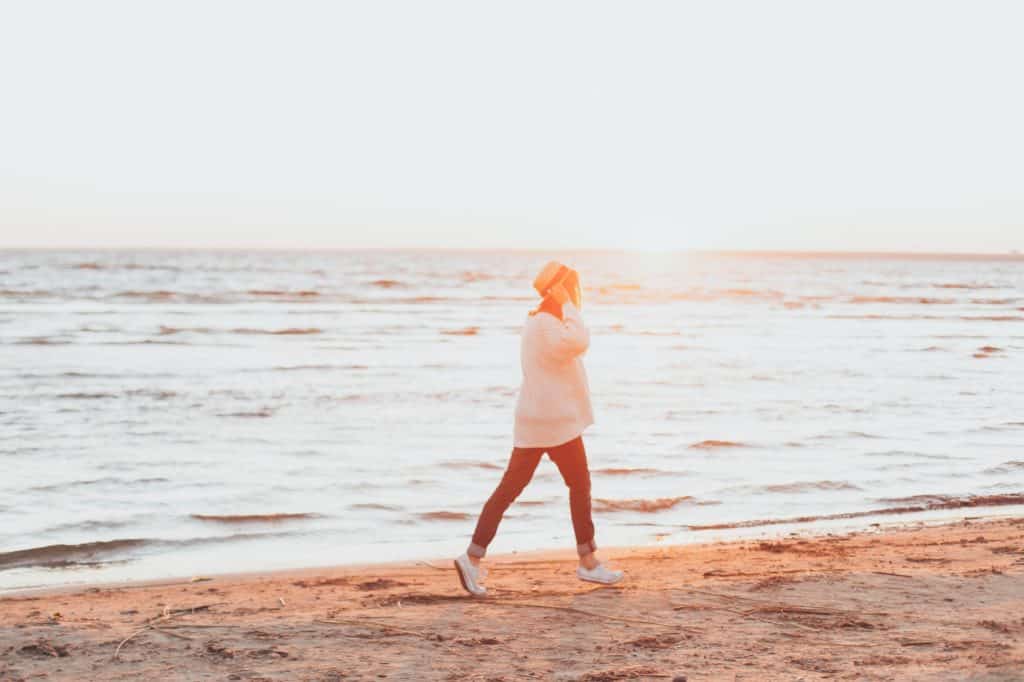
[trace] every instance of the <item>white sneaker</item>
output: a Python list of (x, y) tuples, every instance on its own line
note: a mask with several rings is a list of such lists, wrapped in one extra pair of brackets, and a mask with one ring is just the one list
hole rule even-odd
[(484, 574), (483, 570), (473, 565), (469, 559), (467, 554), (464, 553), (454, 560), (455, 567), (457, 571), (462, 587), (473, 596), (486, 596), (486, 588), (479, 582), (482, 578)]
[(624, 576), (623, 571), (612, 571), (606, 568), (603, 564), (600, 564), (593, 569), (588, 569), (582, 566), (577, 567), (577, 575), (579, 579), (592, 582), (609, 585), (619, 582)]

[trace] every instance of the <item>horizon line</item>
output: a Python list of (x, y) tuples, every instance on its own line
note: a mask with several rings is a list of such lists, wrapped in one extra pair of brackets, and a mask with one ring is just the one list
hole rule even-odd
[(0, 252), (50, 252), (73, 251), (104, 252), (285, 252), (302, 253), (315, 252), (352, 253), (514, 253), (531, 254), (538, 253), (625, 254), (743, 256), (778, 257), (891, 257), (936, 258), (999, 258), (1009, 260), (1024, 259), (1024, 252), (1016, 249), (996, 251), (929, 251), (869, 249), (865, 250), (807, 249), (722, 249), (678, 248), (660, 250), (624, 247), (594, 247), (590, 248), (552, 247), (444, 247), (412, 246), (408, 247), (278, 246), (118, 246), (0, 246)]

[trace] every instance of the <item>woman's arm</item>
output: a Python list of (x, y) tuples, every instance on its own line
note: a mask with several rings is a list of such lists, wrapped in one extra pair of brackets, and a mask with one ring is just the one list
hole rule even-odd
[(551, 316), (544, 316), (551, 319), (545, 326), (545, 344), (552, 356), (560, 360), (567, 360), (582, 354), (588, 349), (590, 340), (589, 332), (583, 321), (581, 314), (571, 301), (567, 301), (562, 305), (563, 321)]

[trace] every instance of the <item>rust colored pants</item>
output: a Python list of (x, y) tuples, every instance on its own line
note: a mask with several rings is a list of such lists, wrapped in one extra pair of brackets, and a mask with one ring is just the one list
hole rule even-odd
[(591, 485), (588, 465), (582, 437), (557, 446), (542, 448), (514, 448), (505, 471), (499, 484), (483, 507), (467, 552), (470, 556), (483, 557), (489, 544), (493, 539), (505, 511), (527, 486), (543, 455), (547, 453), (557, 466), (566, 485), (569, 489), (570, 509), (579, 556), (584, 556), (595, 551), (597, 547), (594, 541), (594, 528), (591, 512)]

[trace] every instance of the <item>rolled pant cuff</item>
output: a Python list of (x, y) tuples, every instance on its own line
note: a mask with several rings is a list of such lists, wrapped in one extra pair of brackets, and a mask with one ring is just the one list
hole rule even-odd
[(483, 558), (486, 553), (486, 548), (482, 546), (475, 543), (471, 543), (467, 550), (467, 555), (479, 558)]
[(582, 557), (597, 551), (597, 545), (593, 539), (587, 542), (577, 545), (577, 551), (579, 556)]

